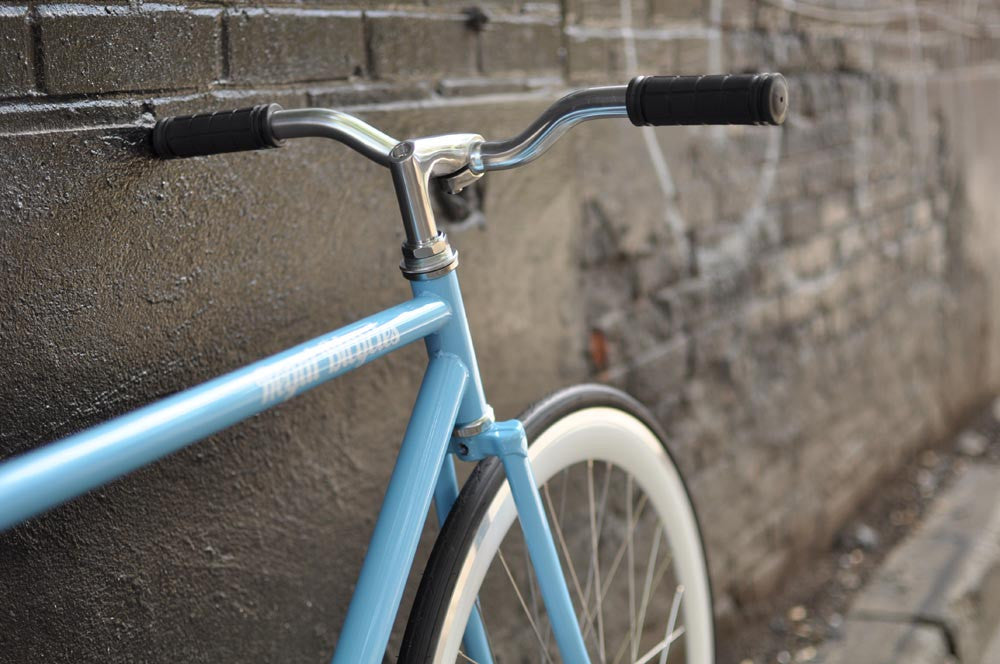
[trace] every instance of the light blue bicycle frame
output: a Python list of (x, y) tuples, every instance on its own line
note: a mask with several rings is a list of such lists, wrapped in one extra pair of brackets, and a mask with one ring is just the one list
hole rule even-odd
[[(478, 421), (491, 412), (486, 402), (455, 270), (433, 279), (410, 281), (414, 299), (133, 412), (0, 464), (0, 529), (4, 529), (113, 480), (222, 429), (421, 338), (425, 339), (429, 362), (385, 496), (333, 658), (334, 664), (376, 664), (382, 660), (432, 498), (440, 519), (446, 516), (459, 491), (454, 468), (452, 436), (456, 426)], [(473, 458), (497, 454), (503, 461), (530, 556), (558, 646), (565, 662), (589, 662), (550, 530), (527, 458), (525, 433), (519, 421), (496, 422), (477, 435), (460, 439)], [(473, 609), (463, 640), (466, 654), (481, 664), (492, 661), (481, 616)]]
[[(330, 109), (282, 110), (275, 105), (257, 107), (247, 116), (251, 143), (266, 135), (271, 148), (288, 139), (318, 137), (337, 140), (391, 171), (406, 234), (401, 269), (410, 281), (414, 299), (121, 417), (0, 464), (0, 530), (16, 524), (416, 340), (424, 338), (430, 360), (399, 453), (338, 642), (333, 664), (377, 664), (383, 657), (432, 498), (440, 520), (446, 517), (459, 491), (452, 457), (473, 460), (497, 455), (503, 464), (541, 594), (563, 661), (575, 664), (589, 661), (552, 536), (528, 459), (525, 431), (519, 421), (495, 422), (485, 397), (457, 279), (457, 256), (435, 225), (428, 189), (431, 178), (442, 177), (454, 194), (487, 171), (509, 169), (536, 159), (571, 127), (585, 120), (627, 117), (625, 85), (575, 91), (556, 102), (521, 134), (506, 141), (486, 142), (476, 134), (457, 134), (398, 141), (356, 117)], [(491, 664), (492, 658), (481, 616), (473, 609), (462, 638), (466, 654), (480, 664)], [(169, 121), (161, 121), (154, 130), (154, 147), (168, 140)]]
[[(477, 134), (455, 134), (398, 141), (352, 115), (329, 109), (282, 110), (275, 105), (260, 106), (229, 115), (177, 123), (182, 141), (172, 144), (170, 120), (161, 121), (153, 131), (153, 145), (170, 148), (159, 156), (193, 156), (221, 150), (192, 151), (190, 127), (222, 123), (231, 132), (250, 132), (240, 139), (258, 147), (276, 147), (287, 139), (319, 137), (337, 140), (391, 171), (406, 234), (401, 269), (410, 281), (414, 297), (410, 301), (109, 422), (0, 464), (0, 529), (7, 528), (418, 339), (425, 339), (429, 362), (346, 617), (333, 660), (335, 664), (377, 664), (383, 656), (432, 497), (440, 520), (446, 517), (459, 491), (452, 456), (470, 460), (497, 455), (502, 461), (543, 600), (563, 662), (589, 662), (555, 546), (528, 459), (524, 429), (518, 420), (494, 423), (486, 401), (456, 275), (457, 256), (435, 225), (428, 186), (435, 177), (454, 194), (489, 171), (513, 168), (536, 159), (572, 126), (588, 119), (632, 117), (636, 102), (632, 84), (579, 90), (562, 97), (517, 137), (488, 143)], [(766, 84), (731, 90), (715, 103), (736, 108), (742, 118), (748, 107), (759, 110), (767, 92), (771, 115), (739, 123), (782, 123), (787, 89), (780, 75), (768, 74)], [(481, 617), (475, 608), (469, 618), (463, 640), (466, 654), (480, 664), (493, 662)]]

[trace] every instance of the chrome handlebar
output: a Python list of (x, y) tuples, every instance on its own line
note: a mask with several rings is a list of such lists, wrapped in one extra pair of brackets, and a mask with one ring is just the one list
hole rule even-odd
[[(626, 86), (610, 86), (585, 89), (568, 94), (553, 104), (526, 129), (517, 136), (501, 141), (477, 141), (469, 146), (469, 161), (467, 165), (472, 174), (479, 175), (489, 171), (509, 169), (531, 162), (546, 151), (571, 128), (583, 121), (601, 118), (626, 117)], [(401, 142), (355, 116), (340, 111), (318, 108), (274, 111), (270, 117), (270, 129), (277, 140), (307, 137), (323, 137), (339, 141), (375, 162), (388, 167), (392, 164), (392, 151)], [(421, 142), (428, 139), (416, 139), (412, 142)]]
[(373, 126), (352, 115), (336, 110), (320, 108), (299, 109), (275, 111), (271, 116), (270, 127), (273, 134), (278, 140), (307, 137), (322, 137), (339, 141), (375, 162), (388, 167), (390, 163), (390, 153), (399, 142)]
[[(375, 162), (387, 167), (391, 171), (406, 234), (401, 270), (410, 279), (430, 278), (457, 266), (457, 255), (437, 227), (429, 194), (430, 180), (438, 176), (449, 192), (456, 193), (488, 171), (513, 168), (536, 159), (572, 127), (585, 120), (608, 117), (626, 117), (626, 85), (582, 90), (568, 94), (553, 104), (520, 135), (501, 141), (486, 141), (478, 134), (452, 134), (399, 141), (360, 119), (343, 112), (320, 108), (281, 110), (277, 106), (257, 107), (244, 116), (222, 116), (214, 132), (227, 137), (223, 145), (247, 149), (258, 143), (263, 147), (278, 147), (286, 138), (321, 137), (337, 140)], [(174, 144), (181, 153), (189, 147), (182, 140), (194, 131), (188, 126), (196, 121), (188, 119), (176, 128)], [(253, 141), (228, 139), (236, 126), (239, 130), (255, 137)], [(169, 140), (161, 139), (160, 143), (170, 145)]]
[(163, 158), (176, 158), (279, 147), (287, 138), (320, 137), (337, 140), (391, 171), (406, 234), (401, 268), (407, 279), (431, 279), (456, 267), (457, 255), (436, 225), (429, 192), (430, 180), (438, 177), (450, 193), (456, 193), (489, 171), (511, 169), (537, 159), (573, 126), (590, 119), (628, 117), (634, 125), (721, 124), (782, 124), (788, 104), (788, 86), (780, 74), (685, 77), (636, 77), (629, 85), (589, 88), (568, 94), (554, 103), (519, 135), (502, 141), (487, 141), (477, 134), (452, 134), (399, 141), (358, 118), (341, 111), (317, 108), (282, 111), (275, 103), (237, 110), (168, 118), (159, 121), (151, 134), (154, 151)]
[(503, 141), (486, 141), (473, 150), (470, 168), (473, 172), (481, 173), (512, 168), (531, 162), (547, 150), (572, 127), (584, 121), (602, 118), (627, 117), (626, 102), (626, 85), (584, 89), (566, 95), (552, 105), (521, 134)]

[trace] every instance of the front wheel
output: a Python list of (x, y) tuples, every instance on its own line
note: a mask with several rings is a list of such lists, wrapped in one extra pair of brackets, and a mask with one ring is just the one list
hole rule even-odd
[[(677, 663), (710, 664), (714, 661), (714, 631), (711, 591), (699, 527), (687, 490), (650, 414), (630, 396), (606, 386), (586, 385), (564, 390), (539, 403), (521, 417), (530, 442), (529, 455), (591, 662), (613, 664)], [(464, 486), (438, 537), (417, 593), (401, 648), (400, 663), (484, 663), (561, 662), (519, 528), (512, 528), (517, 513), (499, 460), (493, 457), (480, 463)], [(462, 644), (466, 625), (474, 612), (473, 622), (482, 622), (485, 638), (476, 643)]]

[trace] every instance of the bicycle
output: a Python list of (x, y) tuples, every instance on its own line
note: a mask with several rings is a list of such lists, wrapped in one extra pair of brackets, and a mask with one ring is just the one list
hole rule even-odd
[[(339, 141), (390, 170), (406, 233), (400, 269), (413, 289), (411, 300), (103, 424), (0, 464), (0, 529), (7, 528), (421, 338), (430, 358), (334, 653), (334, 664), (373, 663), (383, 658), (431, 501), (442, 525), (422, 579), (403, 639), (399, 662), (621, 661), (702, 664), (714, 661), (714, 628), (711, 590), (701, 531), (686, 488), (657, 423), (637, 401), (620, 391), (601, 385), (581, 385), (563, 390), (535, 405), (519, 419), (497, 422), (484, 393), (457, 277), (458, 255), (435, 222), (429, 192), (433, 180), (454, 194), (491, 171), (517, 167), (536, 159), (573, 126), (585, 120), (628, 117), (636, 126), (694, 124), (782, 124), (788, 105), (786, 80), (779, 74), (690, 77), (637, 77), (626, 85), (579, 90), (558, 100), (521, 134), (505, 141), (487, 141), (477, 134), (455, 134), (398, 141), (356, 117), (329, 109), (284, 110), (274, 105), (159, 120), (152, 132), (153, 151), (167, 159), (280, 147), (293, 138), (324, 137)], [(454, 458), (479, 463), (460, 489)]]

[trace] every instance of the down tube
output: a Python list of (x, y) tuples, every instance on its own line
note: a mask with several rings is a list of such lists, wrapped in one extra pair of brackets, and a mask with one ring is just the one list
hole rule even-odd
[(454, 355), (440, 352), (431, 359), (417, 398), (375, 527), (333, 659), (333, 664), (378, 664), (382, 660), (446, 453), (459, 408), (469, 377), (469, 369)]

